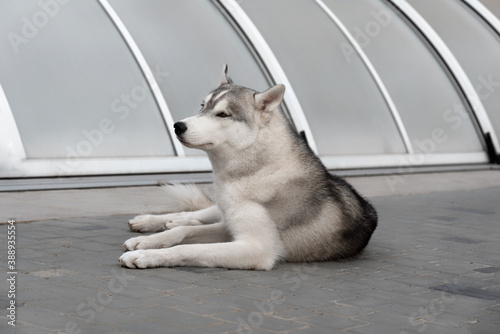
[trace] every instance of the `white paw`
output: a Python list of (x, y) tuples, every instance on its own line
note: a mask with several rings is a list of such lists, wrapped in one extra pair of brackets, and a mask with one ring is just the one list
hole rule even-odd
[(131, 231), (138, 232), (156, 232), (165, 230), (165, 224), (166, 220), (162, 219), (157, 216), (153, 215), (139, 215), (129, 221), (129, 227)]
[(145, 249), (154, 248), (156, 247), (150, 247), (149, 248), (150, 244), (148, 241), (148, 236), (138, 236), (140, 237), (135, 237), (127, 240), (123, 245), (126, 250), (131, 251), (141, 249)]
[(130, 251), (134, 250), (149, 249), (154, 249), (167, 248), (179, 244), (182, 240), (182, 230), (177, 230), (177, 232), (166, 231), (151, 235), (147, 236), (141, 236), (132, 238), (127, 240), (124, 244), (124, 248)]
[(138, 250), (125, 253), (118, 259), (122, 267), (142, 269), (148, 268), (159, 267), (164, 265), (162, 262), (162, 258), (160, 254), (154, 250)]

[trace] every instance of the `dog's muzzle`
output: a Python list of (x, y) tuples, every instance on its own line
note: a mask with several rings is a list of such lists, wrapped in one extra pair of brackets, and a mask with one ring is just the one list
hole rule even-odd
[(182, 122), (176, 122), (174, 125), (175, 132), (177, 136), (181, 136), (182, 134), (186, 132), (187, 128), (186, 124)]

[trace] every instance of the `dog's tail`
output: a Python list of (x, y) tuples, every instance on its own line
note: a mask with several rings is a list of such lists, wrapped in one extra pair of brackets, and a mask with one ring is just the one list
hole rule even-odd
[(203, 209), (214, 205), (214, 201), (200, 188), (193, 184), (163, 184), (162, 189), (167, 193), (169, 204), (169, 209), (173, 211), (194, 211)]

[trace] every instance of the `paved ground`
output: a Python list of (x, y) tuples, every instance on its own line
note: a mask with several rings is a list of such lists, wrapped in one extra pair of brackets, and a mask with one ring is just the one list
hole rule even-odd
[[(450, 175), (421, 175), (419, 179), (404, 178), (395, 184), (405, 191), (381, 189), (378, 195), (373, 183), (368, 193), (379, 212), (380, 224), (366, 250), (356, 258), (344, 261), (300, 265), (282, 264), (268, 272), (194, 268), (131, 270), (122, 269), (117, 263), (123, 241), (135, 234), (127, 230), (126, 222), (132, 215), (111, 215), (116, 211), (82, 209), (86, 204), (79, 205), (78, 199), (99, 195), (100, 206), (107, 201), (101, 190), (59, 192), (58, 202), (48, 203), (43, 212), (44, 220), (52, 214), (54, 219), (16, 224), (16, 274), (7, 275), (7, 241), (8, 225), (0, 226), (2, 236), (0, 261), (4, 275), (0, 289), (0, 333), (265, 333), (446, 333), (497, 334), (500, 327), (500, 189), (495, 183), (500, 177), (500, 171), (490, 172), (483, 179), (494, 178), (477, 187), (478, 174), (462, 173), (459, 179), (462, 187), (442, 188), (428, 194), (420, 190), (422, 183), (433, 179), (445, 184)], [(11, 193), (18, 206), (10, 208), (19, 217), (35, 217), (41, 202), (33, 199), (54, 196), (55, 192)], [(136, 205), (148, 197), (140, 197), (138, 189), (109, 190), (116, 196), (108, 201), (128, 205), (125, 199), (134, 199)], [(16, 328), (9, 325), (8, 310), (11, 300), (8, 289), (15, 289), (16, 315)], [(59, 216), (57, 210), (65, 201), (73, 203), (74, 209)], [(12, 275), (16, 280), (15, 288), (6, 283)], [(356, 178), (353, 182), (363, 189), (363, 182)], [(154, 193), (158, 189), (140, 188)], [(0, 212), (4, 213), (10, 209), (4, 206)]]

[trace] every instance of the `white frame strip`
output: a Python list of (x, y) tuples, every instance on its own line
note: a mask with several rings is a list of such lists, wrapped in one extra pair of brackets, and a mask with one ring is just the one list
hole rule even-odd
[(330, 18), (339, 29), (353, 47), (358, 54), (376, 83), (390, 111), (397, 126), (407, 151), (409, 154), (413, 154), (414, 150), (407, 131), (401, 118), (399, 112), (386, 87), (374, 66), (362, 48), (347, 28), (326, 4), (321, 0), (316, 0), (316, 2), (321, 8)]
[[(134, 174), (210, 172), (212, 168), (209, 160), (205, 157), (171, 157), (157, 158), (153, 157), (139, 158), (130, 158), (70, 159), (26, 159), (11, 168), (0, 170), (0, 178), (39, 177), (50, 177), (108, 175)], [(354, 169), (394, 167), (406, 170), (419, 167), (437, 165), (477, 164), (488, 163), (488, 156), (484, 151), (475, 153), (454, 153), (450, 154), (440, 153), (431, 153), (372, 155), (345, 155), (321, 157), (322, 162), (330, 169)]]
[(495, 16), (490, 10), (479, 1), (477, 0), (462, 0), (466, 3), (476, 11), (485, 21), (489, 23), (498, 34), (500, 34), (500, 19)]
[(137, 44), (123, 22), (107, 0), (98, 0), (101, 5), (117, 28), (119, 32), (123, 37), (140, 67), (152, 91), (154, 97), (162, 114), (167, 127), (167, 129), (176, 153), (180, 157), (185, 157), (185, 152), (183, 146), (177, 139), (173, 131), (173, 126), (174, 122), (165, 99), (151, 69)]
[(500, 143), (487, 113), (481, 100), (472, 83), (469, 79), (466, 73), (458, 61), (442, 39), (426, 20), (405, 0), (389, 0), (403, 12), (420, 30), (432, 45), (441, 57), (455, 77), (456, 80), (462, 89), (464, 94), (475, 114), (483, 132), (484, 133), (490, 133), (491, 138), (497, 154), (500, 153)]
[(28, 159), (24, 160), (20, 163), (15, 164), (14, 168), (4, 169), (0, 169), (0, 178), (37, 177), (52, 177), (102, 175), (137, 174), (166, 173), (177, 173), (204, 172), (211, 171), (211, 165), (207, 157), (165, 157), (161, 158), (155, 157), (125, 158), (103, 158), (81, 159)]
[(404, 170), (408, 170), (419, 167), (437, 165), (478, 164), (483, 164), (488, 162), (488, 155), (484, 152), (474, 152), (470, 153), (424, 153), (406, 154), (368, 155), (345, 156), (341, 155), (321, 158), (322, 162), (329, 168), (334, 169), (356, 169), (393, 167), (400, 168)]
[(16, 122), (1, 83), (0, 84), (0, 169), (3, 173), (13, 173), (17, 174), (19, 166), (26, 160), (26, 154)]
[(316, 144), (312, 133), (299, 101), (290, 82), (275, 55), (260, 32), (248, 16), (241, 7), (236, 0), (219, 0), (219, 2), (227, 11), (239, 25), (250, 41), (266, 66), (275, 82), (284, 84), (286, 87), (284, 99), (297, 131), (304, 132), (309, 146), (316, 154), (318, 153)]

